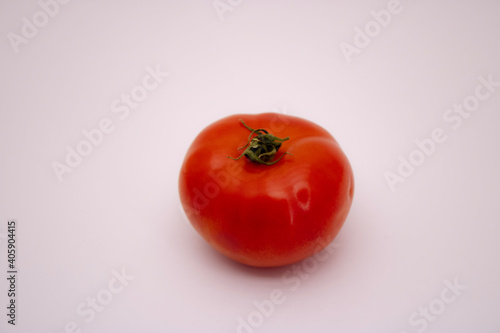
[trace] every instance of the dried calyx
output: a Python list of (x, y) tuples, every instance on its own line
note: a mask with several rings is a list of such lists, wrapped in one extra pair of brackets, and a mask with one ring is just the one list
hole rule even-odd
[(285, 154), (292, 154), (286, 152), (277, 159), (273, 161), (276, 154), (284, 141), (289, 140), (289, 137), (283, 138), (279, 138), (269, 133), (263, 129), (253, 129), (246, 125), (244, 121), (239, 119), (243, 126), (251, 132), (246, 145), (237, 149), (245, 149), (243, 153), (236, 158), (229, 156), (227, 157), (238, 161), (241, 157), (245, 156), (253, 162), (268, 165), (273, 165), (283, 158)]

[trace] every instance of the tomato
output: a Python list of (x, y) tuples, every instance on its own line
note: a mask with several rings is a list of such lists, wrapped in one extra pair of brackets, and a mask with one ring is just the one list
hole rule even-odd
[(259, 267), (281, 266), (300, 261), (322, 250), (336, 237), (346, 219), (352, 203), (354, 188), (353, 173), (349, 161), (332, 135), (318, 125), (302, 118), (274, 113), (232, 115), (215, 122), (204, 129), (194, 140), (187, 152), (180, 171), (179, 184), (180, 199), (187, 216), (196, 231), (220, 253), (241, 263)]

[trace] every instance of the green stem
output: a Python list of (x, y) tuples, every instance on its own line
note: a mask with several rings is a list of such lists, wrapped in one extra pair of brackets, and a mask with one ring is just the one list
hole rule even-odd
[(239, 119), (243, 126), (251, 132), (246, 145), (237, 149), (246, 149), (241, 155), (236, 158), (229, 156), (227, 157), (237, 161), (244, 156), (245, 156), (253, 162), (268, 165), (272, 165), (278, 162), (286, 154), (292, 154), (286, 152), (276, 160), (272, 161), (284, 141), (289, 140), (289, 137), (283, 138), (279, 138), (269, 133), (263, 129), (253, 129), (246, 125), (244, 121)]

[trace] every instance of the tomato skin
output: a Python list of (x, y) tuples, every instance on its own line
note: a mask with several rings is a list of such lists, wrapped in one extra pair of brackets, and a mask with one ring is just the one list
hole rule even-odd
[[(353, 199), (354, 181), (352, 169), (347, 158), (334, 138), (323, 128), (307, 120), (292, 116), (273, 113), (232, 115), (215, 122), (204, 129), (195, 139), (188, 150), (181, 168), (179, 180), (179, 192), (182, 205), (190, 222), (200, 235), (220, 253), (241, 263), (258, 267), (269, 267), (287, 265), (304, 259), (320, 251), (335, 238), (347, 217)], [(237, 149), (247, 143), (250, 132), (240, 123), (239, 118), (253, 129), (265, 129), (279, 138), (289, 137), (276, 154), (275, 160), (287, 152), (276, 164), (266, 165), (253, 162), (244, 157), (236, 161), (227, 157), (238, 157), (243, 151)]]

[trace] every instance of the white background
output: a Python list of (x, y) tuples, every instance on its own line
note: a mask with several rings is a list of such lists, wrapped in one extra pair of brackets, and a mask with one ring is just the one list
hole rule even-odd
[[(448, 109), (474, 95), (480, 76), (500, 83), (500, 3), (496, 1), (400, 1), (399, 10), (380, 31), (372, 30), (371, 42), (347, 59), (340, 46), (355, 45), (356, 29), (379, 28), (371, 12), (388, 9), (388, 1), (231, 1), (231, 10), (218, 11), (211, 1), (73, 1), (61, 5), (45, 23), (38, 1), (0, 1), (0, 240), (1, 276), (6, 276), (6, 233), (8, 219), (17, 219), (18, 270), (16, 327), (7, 324), (7, 279), (0, 280), (1, 332), (64, 332), (66, 324), (74, 322), (76, 332), (237, 332), (238, 319), (258, 321), (240, 332), (500, 332), (500, 277), (499, 243), (500, 156), (499, 152), (500, 86), (455, 129), (443, 117)], [(178, 174), (185, 151), (198, 132), (213, 121), (232, 113), (257, 113), (272, 111), (308, 118), (329, 130), (337, 139), (352, 163), (356, 181), (354, 204), (332, 254), (301, 279), (296, 291), (284, 278), (291, 268), (261, 269), (245, 267), (220, 256), (200, 238), (180, 211), (177, 187)], [(392, 192), (383, 174), (397, 171), (401, 156), (407, 159), (417, 147), (414, 141), (428, 139), (435, 128), (441, 128), (447, 138)], [(73, 149), (85, 138), (81, 131), (94, 129), (107, 117), (114, 128), (60, 183), (51, 164), (65, 163), (67, 145)], [(123, 121), (112, 109), (112, 103), (142, 84), (148, 67), (170, 73)], [(110, 300), (103, 298), (115, 271), (125, 271), (132, 280)], [(275, 288), (285, 296), (268, 317), (256, 313), (255, 301), (266, 303)], [(98, 295), (108, 303), (91, 319), (76, 310)], [(14, 33), (22, 38), (25, 23), (32, 20), (40, 19), (38, 31), (17, 46), (10, 42)], [(450, 294), (446, 281), (467, 289)], [(427, 307), (432, 320), (418, 314)]]

